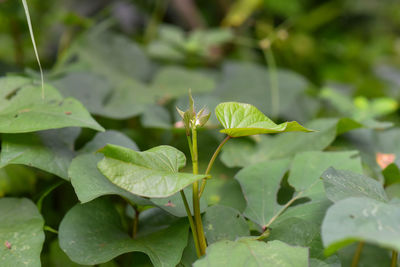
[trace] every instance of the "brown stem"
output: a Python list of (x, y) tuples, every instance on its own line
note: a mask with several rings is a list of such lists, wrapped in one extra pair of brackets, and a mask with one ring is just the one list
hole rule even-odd
[(359, 242), (359, 243), (355, 252), (352, 262), (351, 267), (357, 267), (358, 265), (361, 254), (364, 244), (364, 242)]

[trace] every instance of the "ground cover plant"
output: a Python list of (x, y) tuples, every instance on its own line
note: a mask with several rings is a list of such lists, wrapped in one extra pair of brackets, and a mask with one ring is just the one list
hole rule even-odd
[(400, 137), (398, 109), (400, 52), (396, 32), (400, 24), (397, 16), (400, 6), (396, 1), (377, 1), (366, 5), (350, 1), (286, 1), (284, 6), (278, 1), (218, 1), (206, 4), (200, 1), (34, 1), (7, 1), (0, 1), (0, 141), (0, 266), (301, 266), (397, 266), (400, 247)]

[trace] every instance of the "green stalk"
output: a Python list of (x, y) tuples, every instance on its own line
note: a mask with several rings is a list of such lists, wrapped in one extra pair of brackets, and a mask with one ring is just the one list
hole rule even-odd
[[(202, 223), (200, 210), (199, 193), (199, 186), (198, 181), (197, 181), (193, 183), (193, 204), (194, 216), (197, 232), (200, 250), (201, 255), (205, 255), (206, 245), (207, 247)], [(192, 147), (193, 155), (192, 160), (193, 170), (193, 174), (198, 174), (198, 159), (197, 136), (197, 132), (195, 124), (192, 128)]]
[(397, 267), (398, 252), (394, 250), (392, 252), (392, 256), (391, 267)]
[(139, 211), (137, 206), (132, 207), (134, 208), (135, 212), (135, 217), (133, 222), (132, 233), (132, 238), (134, 239), (136, 236), (138, 230), (139, 220), (140, 211)]
[(192, 232), (193, 237), (195, 245), (197, 255), (200, 259), (201, 255), (198, 239), (198, 235), (197, 232), (193, 219), (189, 206), (189, 205), (184, 192), (182, 189), (180, 192), (185, 208)]
[[(209, 162), (209, 163), (206, 170), (205, 175), (208, 175), (210, 172), (215, 160), (220, 152), (225, 143), (231, 138), (230, 136), (226, 136), (226, 137), (220, 144), (217, 148)], [(199, 198), (201, 198), (201, 196), (205, 188), (207, 180), (207, 178), (203, 178), (199, 193)]]
[(358, 265), (361, 254), (364, 244), (364, 242), (359, 242), (359, 243), (356, 249), (352, 262), (351, 267), (357, 267)]

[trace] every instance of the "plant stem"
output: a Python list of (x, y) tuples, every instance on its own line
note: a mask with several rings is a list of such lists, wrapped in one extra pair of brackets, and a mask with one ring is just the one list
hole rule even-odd
[[(197, 181), (193, 183), (193, 206), (194, 216), (197, 232), (200, 250), (200, 254), (203, 255), (205, 254), (206, 246), (206, 242), (201, 218), (200, 207), (199, 197), (198, 193), (199, 186), (198, 181)], [(196, 126), (192, 126), (192, 147), (193, 155), (192, 160), (193, 170), (193, 174), (198, 174), (198, 158), (197, 137), (197, 133)]]
[(392, 252), (392, 256), (391, 267), (397, 267), (398, 252), (394, 250)]
[(197, 232), (193, 219), (189, 206), (189, 205), (184, 192), (182, 189), (180, 192), (185, 208), (190, 225), (192, 232), (193, 237), (195, 245), (196, 251), (198, 257), (201, 257), (200, 249), (198, 240), (198, 236)]
[(189, 135), (186, 135), (189, 146), (190, 153), (192, 160), (193, 158), (193, 152), (192, 143), (191, 139)]
[[(208, 175), (210, 172), (215, 160), (220, 152), (225, 143), (231, 138), (230, 136), (226, 136), (226, 137), (220, 144), (215, 151), (211, 159), (210, 160), (206, 170), (205, 175)], [(204, 178), (202, 181), (202, 182), (199, 193), (199, 198), (201, 198), (201, 196), (205, 188), (206, 184), (208, 178)]]
[(139, 218), (140, 212), (137, 207), (138, 206), (133, 206), (133, 207), (135, 211), (135, 215), (133, 223), (132, 232), (132, 238), (134, 239), (136, 236), (138, 230)]
[(358, 265), (361, 254), (364, 244), (364, 242), (359, 242), (358, 246), (357, 247), (354, 255), (353, 258), (352, 262), (351, 267), (357, 267)]

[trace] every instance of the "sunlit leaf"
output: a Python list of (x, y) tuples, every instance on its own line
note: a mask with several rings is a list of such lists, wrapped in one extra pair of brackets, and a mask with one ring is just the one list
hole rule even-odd
[(139, 196), (160, 198), (167, 197), (181, 190), (187, 186), (200, 179), (206, 177), (205, 175), (196, 175), (188, 173), (178, 173), (179, 169), (185, 165), (186, 161), (185, 155), (175, 148), (168, 146), (159, 146), (143, 152), (138, 152), (118, 146), (112, 145), (108, 145), (100, 151), (107, 157), (98, 163), (98, 168), (111, 182), (128, 191)]
[(309, 132), (313, 131), (302, 126), (296, 122), (286, 122), (278, 125), (276, 124), (255, 107), (249, 104), (233, 102), (226, 102), (218, 105), (215, 110), (217, 118), (225, 129), (220, 131), (232, 137), (237, 137), (260, 134), (271, 133), (292, 132), (294, 131)]

